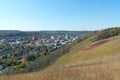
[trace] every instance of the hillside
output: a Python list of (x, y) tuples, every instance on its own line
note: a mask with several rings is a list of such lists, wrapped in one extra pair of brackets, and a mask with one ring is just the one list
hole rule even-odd
[(2, 76), (1, 75), (0, 80), (120, 80), (120, 76), (119, 78), (120, 72), (120, 36), (115, 36), (105, 39), (101, 39), (96, 41), (92, 41), (93, 37), (91, 37), (75, 45), (70, 49), (69, 53), (66, 54), (58, 59), (54, 64), (50, 66), (46, 69), (42, 71), (30, 73), (24, 74), (15, 75), (7, 76)]

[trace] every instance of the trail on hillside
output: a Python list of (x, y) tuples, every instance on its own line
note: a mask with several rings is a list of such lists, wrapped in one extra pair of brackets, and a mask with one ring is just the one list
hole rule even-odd
[(101, 45), (106, 43), (110, 41), (107, 40), (105, 40), (95, 43), (84, 49), (84, 51), (88, 51), (87, 50), (95, 48), (101, 46)]

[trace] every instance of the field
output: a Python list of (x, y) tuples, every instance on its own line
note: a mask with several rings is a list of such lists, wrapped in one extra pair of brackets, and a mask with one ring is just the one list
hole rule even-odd
[(35, 72), (24, 74), (13, 75), (7, 76), (2, 76), (1, 75), (0, 80), (120, 80), (120, 44), (120, 36), (116, 36), (107, 39), (101, 40), (94, 42), (91, 41), (91, 38), (88, 39), (73, 46), (70, 50), (70, 52), (59, 58), (55, 63), (44, 70), (43, 71)]

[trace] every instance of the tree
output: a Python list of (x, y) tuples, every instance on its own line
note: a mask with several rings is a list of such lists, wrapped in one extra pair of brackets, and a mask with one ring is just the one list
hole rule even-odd
[(35, 56), (33, 55), (28, 55), (27, 57), (27, 61), (31, 61), (35, 60)]
[(15, 63), (16, 64), (18, 60), (17, 57), (14, 57), (13, 59), (13, 63)]
[(25, 62), (27, 59), (27, 57), (25, 56), (22, 57), (22, 62)]

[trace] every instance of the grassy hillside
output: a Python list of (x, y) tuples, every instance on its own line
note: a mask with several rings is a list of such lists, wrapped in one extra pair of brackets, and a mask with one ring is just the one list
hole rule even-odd
[(92, 37), (77, 44), (70, 49), (70, 52), (59, 58), (54, 64), (50, 66), (46, 69), (43, 71), (35, 72), (31, 73), (23, 74), (8, 76), (2, 76), (1, 75), (0, 80), (120, 80), (120, 76), (119, 78), (120, 72), (120, 36), (116, 36), (114, 37), (109, 38), (105, 39), (102, 39), (98, 41), (94, 42), (91, 41)]

